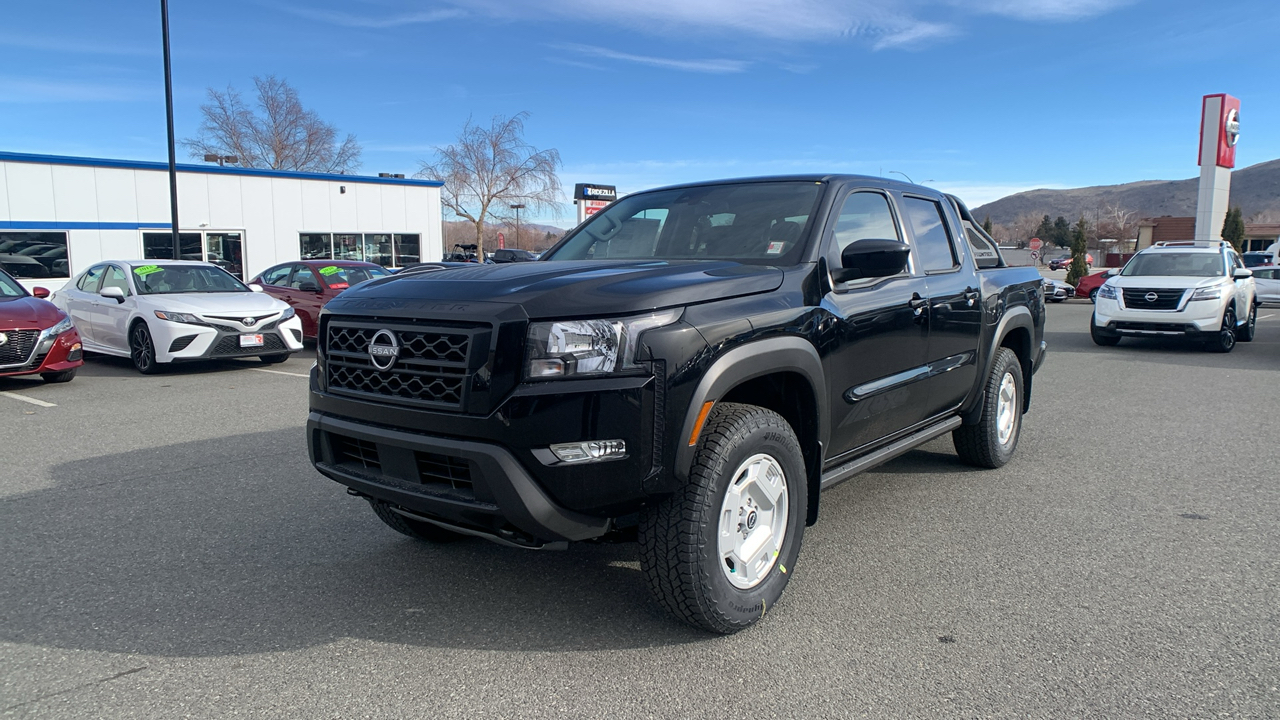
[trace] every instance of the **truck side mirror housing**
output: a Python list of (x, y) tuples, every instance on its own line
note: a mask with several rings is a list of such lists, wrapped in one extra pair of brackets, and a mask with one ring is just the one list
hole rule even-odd
[(841, 268), (833, 270), (832, 275), (835, 282), (845, 282), (858, 279), (893, 276), (899, 274), (906, 268), (910, 252), (909, 246), (895, 240), (871, 239), (862, 239), (849, 244), (841, 251)]

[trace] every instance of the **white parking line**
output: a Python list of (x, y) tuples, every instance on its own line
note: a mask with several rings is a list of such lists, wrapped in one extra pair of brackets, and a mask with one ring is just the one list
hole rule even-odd
[(10, 391), (0, 391), (0, 395), (6, 396), (10, 398), (45, 408), (57, 407), (55, 403), (51, 403)]
[(252, 368), (252, 369), (260, 372), (299, 377), (308, 378), (310, 374), (304, 374), (257, 368)]
[(1275, 316), (1275, 314), (1268, 314), (1266, 315), (1260, 316), (1256, 319), (1265, 319), (1270, 318)]

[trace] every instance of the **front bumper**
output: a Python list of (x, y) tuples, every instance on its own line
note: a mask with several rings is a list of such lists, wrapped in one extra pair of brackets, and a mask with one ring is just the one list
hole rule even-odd
[[(298, 352), (303, 349), (301, 321), (295, 316), (283, 321), (267, 321), (255, 327), (220, 319), (207, 325), (197, 325), (158, 320), (148, 322), (152, 333), (158, 362), (165, 363), (212, 359), (259, 356)], [(262, 346), (242, 347), (239, 341), (240, 335), (261, 334), (264, 342)]]
[(569, 510), (554, 502), (509, 450), (494, 444), (426, 435), (361, 423), (312, 412), (306, 425), (310, 456), (318, 471), (363, 496), (385, 501), (444, 525), (523, 547), (540, 547), (553, 542), (584, 540), (601, 536), (611, 529), (611, 520)]
[(38, 336), (27, 358), (21, 362), (0, 365), (0, 377), (47, 373), (65, 372), (83, 365), (83, 354), (80, 336), (74, 328), (54, 337)]
[(1206, 333), (1216, 333), (1221, 327), (1223, 312), (1222, 302), (1206, 301), (1187, 302), (1180, 310), (1140, 310), (1125, 308), (1115, 299), (1098, 297), (1095, 306), (1095, 324), (1099, 330), (1109, 334), (1135, 336), (1165, 336), (1198, 335)]

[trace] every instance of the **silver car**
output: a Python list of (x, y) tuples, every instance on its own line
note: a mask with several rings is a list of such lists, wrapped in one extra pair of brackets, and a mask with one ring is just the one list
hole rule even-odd
[(1258, 303), (1280, 303), (1280, 267), (1266, 266), (1268, 267), (1252, 267), (1256, 291), (1256, 299)]

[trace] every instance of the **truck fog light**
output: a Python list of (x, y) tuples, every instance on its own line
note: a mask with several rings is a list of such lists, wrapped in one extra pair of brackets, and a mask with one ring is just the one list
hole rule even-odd
[(548, 449), (561, 461), (567, 463), (590, 462), (617, 459), (626, 457), (626, 448), (625, 441), (620, 439), (554, 444)]

